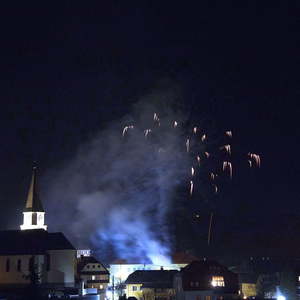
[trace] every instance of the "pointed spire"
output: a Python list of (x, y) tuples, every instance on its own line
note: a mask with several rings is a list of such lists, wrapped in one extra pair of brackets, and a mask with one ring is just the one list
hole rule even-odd
[(41, 202), (39, 196), (37, 189), (37, 169), (36, 165), (34, 165), (33, 170), (31, 182), (27, 198), (25, 209), (25, 211), (30, 212), (44, 212), (44, 210)]

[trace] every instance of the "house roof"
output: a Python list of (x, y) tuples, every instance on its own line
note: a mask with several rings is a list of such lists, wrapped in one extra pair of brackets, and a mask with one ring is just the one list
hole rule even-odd
[(24, 212), (44, 212), (44, 209), (41, 202), (37, 188), (37, 180), (36, 167), (34, 167), (33, 170), (32, 177), (29, 190), (28, 192), (27, 199)]
[(226, 267), (213, 260), (196, 260), (198, 261), (194, 261), (188, 265), (186, 267), (182, 268), (181, 272), (199, 272), (200, 270), (203, 271), (213, 271), (213, 272), (217, 270), (220, 271), (224, 271), (225, 269), (227, 273), (228, 272), (232, 273), (234, 272), (229, 271)]
[[(97, 274), (109, 274), (109, 272), (103, 264), (98, 260), (92, 256), (83, 256), (78, 259), (77, 270), (82, 274), (88, 274), (92, 275)], [(92, 270), (86, 271), (80, 271), (88, 264), (99, 264), (105, 270), (99, 271)]]
[(242, 283), (250, 283), (255, 284), (257, 281), (258, 275), (254, 273), (242, 273), (238, 274), (239, 278), (239, 282)]
[(14, 230), (0, 231), (0, 255), (4, 255), (31, 254), (42, 254), (49, 250), (68, 250), (70, 249), (75, 250), (74, 246), (70, 242), (61, 232), (50, 233), (42, 229), (37, 229), (33, 230)]
[(150, 287), (160, 287), (171, 288), (173, 285), (173, 276), (179, 271), (173, 270), (138, 270), (129, 275), (126, 281), (125, 280), (125, 284), (143, 284), (143, 286)]

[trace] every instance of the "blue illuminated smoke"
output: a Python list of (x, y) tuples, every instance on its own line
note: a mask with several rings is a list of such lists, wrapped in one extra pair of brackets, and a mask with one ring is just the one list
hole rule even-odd
[[(177, 186), (182, 183), (187, 167), (187, 162), (185, 158), (185, 141), (182, 137), (179, 126), (173, 129), (173, 123), (178, 117), (169, 106), (164, 112), (159, 124), (153, 124), (153, 113), (157, 112), (160, 116), (161, 108), (142, 103), (138, 105), (133, 114), (139, 117), (136, 122), (132, 122), (133, 117), (126, 116), (123, 120), (114, 122), (105, 129), (100, 131), (94, 139), (80, 147), (75, 156), (63, 165), (49, 172), (43, 182), (44, 196), (50, 230), (60, 230), (66, 233), (77, 247), (93, 247), (100, 259), (112, 259), (112, 257), (143, 263), (153, 263), (159, 265), (169, 264), (172, 241), (167, 223), (166, 216), (172, 204), (173, 197)], [(131, 124), (135, 126), (122, 137), (123, 126)], [(144, 129), (153, 127), (153, 132), (145, 139)]]

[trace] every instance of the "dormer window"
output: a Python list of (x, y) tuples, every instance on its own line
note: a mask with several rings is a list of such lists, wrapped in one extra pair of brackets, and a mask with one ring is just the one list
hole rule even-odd
[(214, 287), (223, 287), (225, 286), (224, 277), (222, 276), (212, 276), (211, 285)]

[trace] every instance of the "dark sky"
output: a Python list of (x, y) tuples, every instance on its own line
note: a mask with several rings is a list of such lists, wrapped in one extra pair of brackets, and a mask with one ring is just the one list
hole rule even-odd
[(200, 1), (116, 1), (99, 1), (85, 3), (81, 1), (40, 2), (22, 1), (9, 4), (1, 4), (0, 15), (0, 97), (1, 101), (0, 190), (0, 229), (12, 228), (19, 225), (29, 182), (32, 163), (36, 159), (40, 166), (41, 177), (49, 168), (60, 164), (70, 157), (76, 148), (112, 120), (118, 119), (128, 112), (132, 104), (163, 80), (174, 82), (181, 87), (193, 121), (205, 117), (216, 121), (220, 128), (231, 128), (235, 133), (238, 145), (243, 149), (260, 153), (263, 161), (261, 171), (244, 178), (247, 183), (233, 182), (233, 188), (228, 197), (237, 204), (232, 211), (249, 207), (253, 218), (281, 224), (281, 228), (293, 227), (300, 219), (300, 201), (298, 185), (300, 176), (299, 155), (299, 50), (299, 10), (285, 2), (268, 4), (260, 1), (233, 2), (223, 1), (218, 4), (205, 5)]

